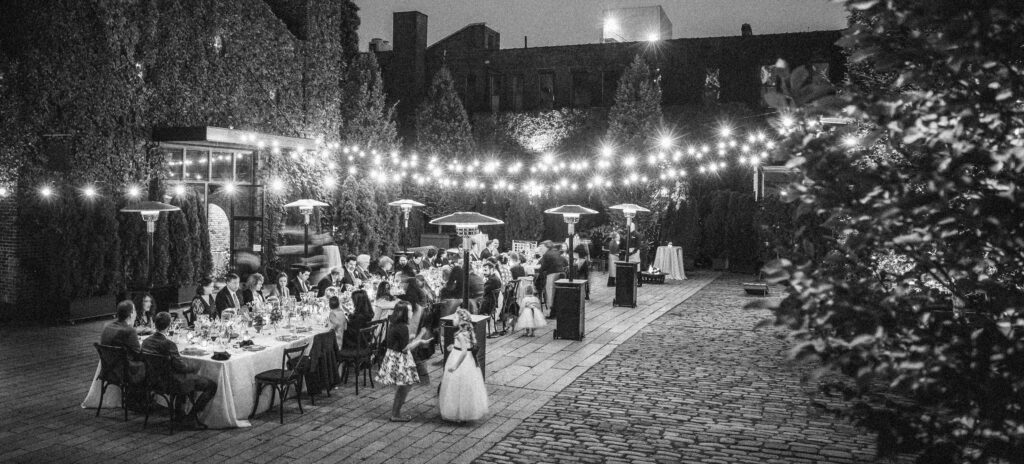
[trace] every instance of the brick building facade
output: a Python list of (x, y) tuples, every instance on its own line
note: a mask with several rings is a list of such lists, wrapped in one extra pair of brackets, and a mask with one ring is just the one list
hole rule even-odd
[(449, 68), (468, 112), (527, 111), (569, 107), (580, 108), (612, 106), (620, 75), (637, 54), (643, 55), (660, 76), (664, 105), (700, 105), (709, 101), (742, 103), (754, 108), (763, 106), (762, 94), (768, 71), (781, 57), (793, 66), (810, 65), (834, 82), (842, 79), (845, 71), (845, 58), (834, 44), (841, 31), (753, 35), (746, 24), (740, 36), (667, 40), (648, 42), (599, 43), (528, 48), (501, 48), (500, 34), (483, 23), (471, 24), (432, 45), (427, 44), (428, 16), (416, 11), (394, 13), (394, 46), (392, 51), (376, 51), (389, 97), (398, 102), (398, 114), (404, 133), (408, 135), (416, 105), (420, 102), (433, 74), (443, 65)]

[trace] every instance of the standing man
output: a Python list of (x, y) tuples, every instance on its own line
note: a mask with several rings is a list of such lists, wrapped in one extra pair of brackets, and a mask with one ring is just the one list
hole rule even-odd
[[(173, 378), (178, 387), (177, 390), (182, 394), (189, 394), (193, 392), (200, 392), (199, 396), (195, 399), (193, 408), (187, 416), (183, 418), (183, 405), (180, 400), (176, 401), (174, 406), (177, 418), (186, 424), (203, 431), (208, 427), (198, 419), (198, 415), (214, 397), (217, 391), (217, 385), (215, 381), (203, 376), (197, 375), (198, 367), (190, 367), (182, 360), (175, 343), (167, 338), (164, 334), (171, 322), (171, 316), (166, 312), (160, 312), (154, 318), (156, 333), (145, 340), (141, 346), (143, 352), (168, 357), (174, 373)], [(238, 276), (234, 276), (237, 288)]]
[(230, 273), (225, 276), (226, 281), (226, 285), (217, 295), (215, 301), (215, 306), (218, 318), (220, 318), (222, 313), (225, 309), (235, 309), (237, 313), (241, 306), (241, 299), (237, 293), (240, 286), (240, 279), (238, 274)]
[(310, 291), (312, 286), (308, 283), (308, 279), (311, 273), (311, 269), (305, 265), (299, 268), (295, 278), (289, 284), (289, 292), (297, 301), (301, 300), (301, 295)]

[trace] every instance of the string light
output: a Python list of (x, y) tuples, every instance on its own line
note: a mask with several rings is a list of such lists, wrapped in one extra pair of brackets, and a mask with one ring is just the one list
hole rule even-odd
[(139, 197), (141, 193), (140, 187), (133, 185), (127, 189), (127, 195), (131, 198), (135, 199)]

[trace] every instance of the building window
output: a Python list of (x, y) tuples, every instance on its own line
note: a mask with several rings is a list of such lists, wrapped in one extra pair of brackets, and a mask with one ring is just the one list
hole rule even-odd
[(571, 85), (572, 83), (571, 96), (571, 106), (574, 108), (589, 108), (592, 104), (592, 86), (589, 72), (585, 71), (574, 71), (572, 74)]
[(500, 93), (503, 87), (502, 84), (502, 76), (497, 74), (492, 74), (488, 76), (488, 93), (489, 110), (492, 112), (496, 112), (500, 111)]
[(554, 71), (541, 71), (538, 75), (538, 109), (543, 110), (549, 110), (554, 108), (555, 104), (555, 86)]
[(185, 175), (184, 180), (189, 181), (205, 181), (209, 179), (209, 152), (206, 150), (186, 150), (185, 155)]
[(166, 161), (166, 180), (181, 180), (184, 164), (182, 156), (184, 150), (175, 148), (162, 148)]
[(719, 100), (721, 85), (720, 87), (719, 72), (719, 68), (707, 68), (706, 72), (704, 88), (704, 99), (705, 103), (717, 103)]
[(509, 98), (506, 104), (506, 110), (510, 110), (516, 112), (523, 111), (523, 77), (520, 75), (513, 75), (508, 78), (509, 86)]
[(466, 110), (471, 112), (476, 110), (476, 94), (477, 84), (476, 75), (472, 72), (466, 75), (465, 84), (466, 89), (464, 95), (463, 103)]

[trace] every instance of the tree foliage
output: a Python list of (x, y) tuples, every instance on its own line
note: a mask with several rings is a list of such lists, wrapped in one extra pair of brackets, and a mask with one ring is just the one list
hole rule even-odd
[[(785, 144), (789, 165), (799, 167), (806, 178), (788, 188), (787, 197), (794, 199), (795, 235), (776, 245), (790, 257), (772, 265), (773, 279), (790, 284), (790, 294), (777, 310), (778, 321), (794, 329), (796, 356), (819, 359), (855, 381), (835, 386), (854, 403), (844, 412), (879, 433), (879, 453), (916, 452), (921, 463), (1016, 462), (1024, 452), (1024, 295), (1021, 272), (1024, 267), (1024, 197), (1024, 147), (1020, 138), (1024, 123), (1024, 3), (1013, 0), (958, 2), (925, 0), (848, 1), (846, 6), (871, 20), (855, 24), (840, 41), (856, 64), (897, 76), (890, 84), (880, 79), (847, 87), (837, 96), (820, 93), (796, 70), (789, 75), (800, 124)], [(819, 115), (852, 117), (854, 124), (823, 128), (814, 122)], [(868, 159), (879, 143), (900, 156)], [(901, 256), (898, 265), (881, 265), (891, 255)]]

